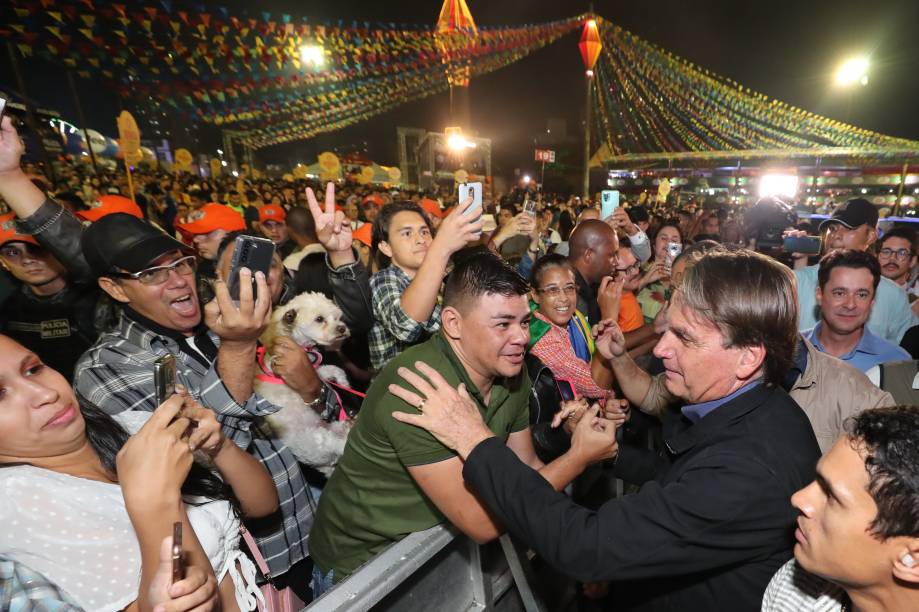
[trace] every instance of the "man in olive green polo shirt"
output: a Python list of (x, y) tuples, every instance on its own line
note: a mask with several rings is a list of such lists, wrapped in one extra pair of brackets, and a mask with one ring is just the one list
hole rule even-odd
[[(528, 399), (531, 387), (523, 362), (529, 335), (528, 287), (521, 277), (498, 257), (486, 251), (461, 258), (445, 283), (441, 330), (425, 343), (409, 348), (386, 365), (369, 390), (341, 460), (323, 492), (310, 537), (310, 552), (315, 564), (313, 586), (315, 598), (394, 542), (413, 532), (429, 528), (448, 520), (480, 544), (496, 537), (503, 531), (463, 483), (461, 459), (422, 429), (401, 423), (392, 418), (392, 412), (418, 410), (390, 392), (390, 384), (408, 385), (398, 372), (417, 371), (416, 362), (423, 362), (438, 371), (453, 388), (462, 382), (480, 409), (486, 424), (526, 463), (535, 469), (543, 468), (534, 451), (529, 429)], [(549, 468), (542, 473), (557, 488), (562, 488), (576, 475)]]

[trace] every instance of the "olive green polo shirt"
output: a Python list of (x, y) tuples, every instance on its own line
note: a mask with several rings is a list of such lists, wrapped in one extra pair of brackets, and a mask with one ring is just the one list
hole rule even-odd
[(485, 422), (495, 435), (506, 440), (509, 434), (526, 429), (529, 423), (528, 403), (531, 385), (525, 369), (512, 380), (496, 379), (488, 406), (440, 331), (426, 342), (409, 348), (388, 363), (372, 383), (350, 435), (343, 455), (322, 494), (315, 522), (311, 530), (309, 545), (311, 557), (324, 574), (333, 569), (335, 582), (340, 581), (391, 544), (413, 532), (423, 530), (444, 522), (445, 517), (425, 495), (407, 471), (407, 467), (440, 462), (457, 456), (425, 430), (396, 420), (391, 416), (394, 411), (417, 412), (415, 408), (387, 391), (391, 383), (415, 390), (396, 373), (402, 365), (415, 371), (414, 362), (421, 361), (436, 369), (453, 388), (462, 382), (478, 405)]

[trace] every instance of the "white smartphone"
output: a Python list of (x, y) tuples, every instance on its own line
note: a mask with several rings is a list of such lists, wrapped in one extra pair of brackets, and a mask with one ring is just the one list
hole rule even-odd
[(620, 193), (618, 190), (605, 190), (601, 192), (601, 219), (604, 220), (611, 216), (614, 213), (615, 209), (619, 207)]
[(471, 183), (461, 183), (458, 187), (458, 204), (461, 203), (471, 196), (474, 199), (472, 205), (463, 213), (468, 216), (478, 216), (481, 214), (483, 202), (482, 198), (483, 190), (482, 182), (473, 182)]

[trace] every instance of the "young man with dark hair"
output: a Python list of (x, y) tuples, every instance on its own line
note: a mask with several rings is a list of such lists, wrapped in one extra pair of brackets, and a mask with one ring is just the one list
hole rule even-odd
[(815, 481), (793, 495), (790, 501), (800, 513), (796, 533), (795, 557), (777, 572), (766, 590), (762, 605), (762, 612), (818, 612), (919, 610), (919, 406), (868, 409), (846, 422), (847, 432), (819, 462)]
[(910, 301), (915, 301), (919, 292), (913, 273), (916, 269), (917, 263), (916, 244), (917, 236), (915, 231), (910, 228), (895, 228), (885, 233), (883, 237), (878, 241), (877, 252), (882, 275), (906, 290)]
[(391, 413), (418, 405), (403, 390), (393, 391), (395, 384), (408, 380), (424, 386), (416, 371), (428, 377), (434, 369), (453, 386), (461, 385), (476, 406), (486, 426), (523, 462), (538, 470), (560, 490), (572, 477), (555, 463), (545, 469), (536, 456), (529, 429), (530, 382), (523, 364), (529, 336), (528, 285), (513, 269), (490, 251), (471, 254), (458, 253), (455, 267), (445, 283), (441, 330), (426, 342), (407, 349), (388, 363), (369, 389), (360, 416), (350, 434), (344, 453), (323, 493), (311, 537), (310, 552), (316, 564), (313, 589), (319, 594), (351, 573), (363, 563), (406, 534), (449, 521), (477, 542), (487, 542), (504, 531), (463, 484), (461, 459), (425, 432), (394, 420)]
[(888, 361), (897, 361), (909, 358), (909, 354), (898, 346), (873, 334), (866, 325), (875, 302), (876, 291), (881, 278), (879, 262), (872, 254), (858, 250), (847, 249), (833, 251), (821, 259), (818, 270), (818, 286), (816, 290), (816, 302), (820, 309), (820, 322), (810, 330), (801, 333), (818, 350), (834, 356), (864, 372), (876, 365)]
[(439, 329), (441, 307), (437, 301), (450, 258), (456, 252), (478, 237), (482, 227), (481, 217), (465, 214), (472, 202), (470, 198), (458, 206), (442, 223), (435, 239), (429, 219), (418, 205), (410, 202), (395, 203), (384, 206), (373, 224), (372, 245), (382, 269), (370, 278), (373, 314), (373, 322), (369, 336), (371, 367), (378, 372), (394, 357), (407, 347), (422, 342)]

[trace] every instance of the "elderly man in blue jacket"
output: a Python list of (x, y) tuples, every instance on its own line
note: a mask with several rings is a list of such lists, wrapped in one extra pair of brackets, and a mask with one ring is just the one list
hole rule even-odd
[[(707, 255), (687, 273), (667, 312), (670, 326), (653, 352), (665, 363), (667, 388), (686, 403), (664, 423), (665, 445), (638, 494), (609, 501), (595, 511), (576, 505), (508, 451), (484, 425), (463, 389), (452, 389), (429, 367), (404, 376), (414, 390), (397, 391), (413, 410), (392, 416), (425, 428), (464, 459), (464, 480), (508, 530), (525, 541), (557, 569), (582, 581), (611, 580), (616, 610), (758, 610), (769, 579), (792, 555), (796, 513), (787, 500), (813, 479), (820, 450), (806, 415), (778, 384), (792, 362), (797, 339), (797, 307), (794, 280), (789, 269), (764, 256), (745, 250)], [(594, 411), (583, 417), (575, 430), (570, 451), (561, 457), (581, 469), (615, 449), (614, 428)]]

